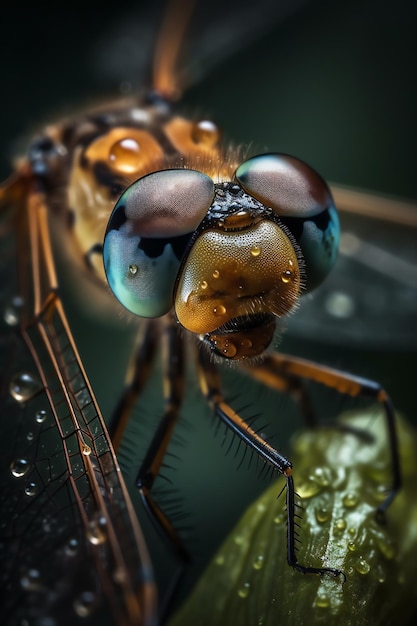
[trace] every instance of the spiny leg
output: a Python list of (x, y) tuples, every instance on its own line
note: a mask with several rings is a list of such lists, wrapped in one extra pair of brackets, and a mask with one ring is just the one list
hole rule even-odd
[(240, 368), (253, 378), (276, 391), (288, 393), (297, 403), (308, 428), (313, 428), (317, 427), (319, 421), (313, 407), (310, 395), (305, 385), (304, 378), (298, 375), (281, 371), (270, 354), (266, 354), (261, 363), (254, 365), (247, 365), (244, 361), (239, 364)]
[(382, 405), (384, 409), (390, 450), (393, 482), (390, 492), (377, 510), (377, 519), (381, 522), (385, 522), (385, 512), (399, 491), (402, 482), (401, 471), (395, 415), (393, 404), (389, 396), (379, 383), (371, 380), (353, 375), (339, 370), (289, 355), (284, 355), (277, 353), (271, 353), (267, 358), (264, 363), (259, 366), (255, 365), (251, 368), (244, 368), (249, 374), (271, 386), (275, 375), (279, 381), (288, 377), (295, 377), (320, 383), (341, 393), (353, 397), (361, 397), (373, 399)]
[(164, 540), (168, 542), (180, 564), (177, 574), (174, 578), (168, 591), (161, 612), (162, 616), (167, 613), (168, 608), (187, 566), (191, 560), (190, 556), (181, 538), (168, 517), (152, 496), (151, 491), (156, 479), (160, 472), (169, 443), (178, 420), (184, 393), (184, 347), (177, 325), (171, 317), (167, 316), (160, 320), (159, 330), (162, 347), (163, 383), (164, 411), (141, 466), (136, 479), (136, 484), (150, 519), (156, 530)]
[(288, 529), (287, 540), (287, 556), (288, 564), (303, 573), (321, 574), (329, 574), (335, 576), (345, 576), (342, 571), (332, 568), (323, 568), (309, 567), (298, 563), (295, 546), (296, 536), (295, 528), (296, 506), (294, 485), (292, 475), (292, 464), (272, 446), (231, 408), (229, 404), (225, 402), (221, 388), (220, 378), (215, 364), (210, 360), (210, 355), (200, 350), (197, 354), (198, 366), (198, 373), (200, 388), (207, 402), (217, 416), (243, 441), (258, 454), (261, 459), (273, 467), (273, 469), (283, 474), (286, 479), (287, 499), (287, 525)]
[(108, 428), (114, 448), (117, 452), (133, 408), (138, 398), (148, 379), (150, 371), (155, 355), (158, 343), (158, 323), (152, 320), (144, 320), (141, 325), (135, 345), (131, 361), (128, 368), (125, 385), (121, 395), (113, 411)]

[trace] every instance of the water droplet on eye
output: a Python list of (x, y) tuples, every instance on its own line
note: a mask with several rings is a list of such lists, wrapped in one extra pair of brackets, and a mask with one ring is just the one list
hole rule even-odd
[(206, 280), (202, 280), (204, 281), (201, 281), (200, 285), (201, 289), (206, 290), (208, 286), (208, 282)]
[(258, 246), (252, 246), (250, 250), (250, 252), (251, 256), (255, 258), (259, 256), (261, 252), (261, 248)]
[(223, 345), (222, 351), (224, 355), (230, 358), (234, 357), (237, 353), (237, 349), (234, 343), (230, 341), (226, 341)]
[(264, 556), (262, 555), (258, 555), (253, 563), (253, 569), (257, 570), (261, 570), (264, 564)]
[(41, 579), (39, 570), (33, 568), (28, 570), (22, 577), (20, 581), (22, 588), (28, 591), (35, 591), (41, 589)]
[(216, 269), (217, 270), (214, 270), (212, 274), (213, 278), (218, 279), (220, 275), (220, 271)]
[(282, 271), (281, 280), (286, 284), (287, 284), (291, 281), (292, 277), (292, 273), (290, 269), (289, 271), (288, 269), (283, 272)]
[(214, 307), (213, 308), (213, 314), (215, 315), (222, 316), (226, 314), (226, 307), (222, 305), (218, 305)]
[(84, 591), (74, 600), (73, 605), (75, 613), (80, 617), (86, 617), (90, 615), (94, 611), (97, 599), (95, 594), (90, 591)]
[(343, 498), (342, 503), (343, 501), (343, 505), (347, 508), (354, 508), (357, 504), (358, 500), (356, 495), (352, 493), (347, 493)]
[(249, 339), (242, 339), (240, 342), (240, 347), (244, 349), (248, 349), (252, 347), (253, 346), (253, 342)]
[(78, 542), (76, 538), (71, 538), (65, 547), (65, 554), (70, 557), (75, 556), (78, 550)]
[(201, 120), (194, 124), (192, 131), (192, 138), (195, 143), (199, 143), (203, 144), (208, 147), (214, 147), (219, 140), (220, 136), (220, 132), (218, 128), (212, 121), (208, 120)]
[(119, 172), (122, 172), (127, 174), (135, 172), (141, 167), (143, 160), (142, 152), (139, 144), (136, 140), (129, 138), (124, 138), (114, 143), (110, 148), (108, 157), (110, 162), (114, 164)]
[(47, 412), (44, 410), (39, 410), (35, 415), (35, 419), (37, 423), (43, 423), (45, 420), (47, 416)]
[(250, 590), (250, 583), (246, 582), (247, 583), (244, 583), (242, 587), (239, 588), (237, 593), (240, 598), (244, 598), (248, 597)]
[(89, 456), (91, 453), (92, 452), (91, 447), (86, 444), (83, 444), (82, 449), (82, 454), (86, 456)]
[(37, 486), (36, 483), (32, 482), (29, 482), (25, 489), (25, 494), (30, 497), (36, 495), (37, 490)]
[(356, 569), (360, 574), (364, 575), (368, 574), (371, 568), (370, 567), (369, 563), (362, 557), (360, 557), (356, 565)]
[(135, 264), (131, 264), (130, 266), (129, 264), (128, 272), (129, 276), (135, 276), (138, 272), (138, 266)]
[(14, 376), (9, 385), (9, 391), (12, 396), (17, 402), (22, 403), (26, 402), (33, 398), (41, 389), (41, 384), (38, 378), (28, 372), (24, 372)]
[(21, 478), (26, 475), (30, 468), (30, 464), (29, 464), (28, 460), (27, 460), (23, 458), (20, 458), (14, 461), (13, 461), (10, 467), (12, 475), (16, 478)]

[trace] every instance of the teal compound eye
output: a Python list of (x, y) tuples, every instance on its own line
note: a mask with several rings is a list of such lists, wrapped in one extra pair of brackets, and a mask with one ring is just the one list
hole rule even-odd
[(234, 176), (244, 190), (268, 207), (272, 209), (279, 222), (287, 227), (299, 245), (304, 258), (307, 281), (306, 290), (310, 291), (320, 284), (330, 272), (336, 261), (340, 236), (340, 228), (338, 216), (329, 187), (319, 174), (303, 161), (286, 154), (271, 153), (251, 157), (239, 166)]
[(155, 172), (137, 180), (125, 190), (117, 202), (108, 222), (103, 247), (103, 258), (105, 271), (109, 286), (120, 303), (131, 312), (141, 317), (154, 318), (164, 315), (172, 308), (174, 287), (182, 257), (192, 234), (205, 216), (214, 198), (214, 183), (209, 176), (195, 170), (173, 169)]

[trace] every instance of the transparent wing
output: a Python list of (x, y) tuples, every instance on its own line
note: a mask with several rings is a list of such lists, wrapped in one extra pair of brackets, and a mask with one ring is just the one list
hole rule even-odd
[(335, 201), (341, 213), (342, 235), (339, 257), (335, 269), (317, 291), (304, 299), (299, 310), (289, 322), (289, 330), (294, 334), (340, 345), (350, 345), (406, 350), (416, 349), (417, 343), (417, 237), (417, 206), (402, 200), (374, 195), (333, 185)]
[(58, 295), (50, 246), (46, 211), (41, 197), (34, 194), (27, 201), (18, 190), (20, 206), (2, 207), (0, 227), (0, 295), (2, 316), (0, 331), (0, 443), (1, 449), (0, 488), (1, 552), (1, 622), (10, 625), (28, 623), (68, 624), (87, 623), (139, 625), (153, 623), (155, 604), (147, 551), (101, 416), (76, 350)]

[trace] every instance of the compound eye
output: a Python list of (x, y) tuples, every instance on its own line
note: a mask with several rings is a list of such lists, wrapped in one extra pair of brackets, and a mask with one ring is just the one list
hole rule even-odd
[(306, 218), (316, 215), (332, 205), (332, 198), (328, 187), (324, 180), (312, 168), (302, 161), (289, 155), (273, 153), (253, 157), (241, 164), (235, 174), (236, 179), (245, 190), (260, 201), (266, 206), (272, 208), (275, 214), (279, 216)]
[(182, 257), (191, 235), (206, 215), (214, 196), (214, 183), (208, 176), (195, 170), (175, 169), (155, 172), (137, 180), (121, 195), (110, 217), (103, 245), (103, 260), (108, 283), (114, 294), (123, 306), (136, 315), (143, 317), (158, 317), (168, 312), (173, 305), (173, 290)]
[(320, 175), (304, 162), (288, 155), (272, 153), (253, 157), (244, 162), (236, 171), (235, 178), (248, 193), (273, 210), (274, 214), (279, 218), (279, 222), (288, 228), (300, 246), (305, 261), (306, 279), (306, 291), (313, 289), (321, 283), (332, 269), (337, 258), (340, 230), (337, 212), (329, 188)]

